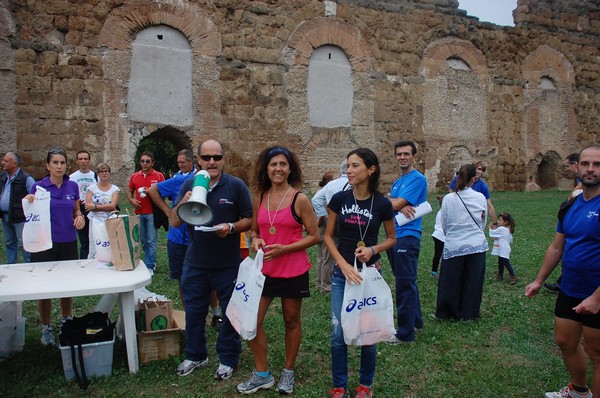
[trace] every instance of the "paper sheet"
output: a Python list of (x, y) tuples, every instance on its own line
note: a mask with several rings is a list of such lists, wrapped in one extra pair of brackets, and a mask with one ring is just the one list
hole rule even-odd
[(426, 201), (416, 206), (415, 207), (415, 212), (414, 217), (410, 219), (405, 216), (399, 211), (395, 218), (399, 227), (407, 223), (415, 220), (423, 216), (432, 212), (432, 209), (429, 203)]

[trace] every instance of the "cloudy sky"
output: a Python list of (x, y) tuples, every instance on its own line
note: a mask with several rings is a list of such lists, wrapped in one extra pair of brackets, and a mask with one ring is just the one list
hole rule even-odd
[(468, 15), (476, 16), (482, 21), (495, 23), (495, 24), (507, 26), (514, 26), (512, 11), (517, 7), (517, 0), (459, 0), (459, 8), (467, 11)]

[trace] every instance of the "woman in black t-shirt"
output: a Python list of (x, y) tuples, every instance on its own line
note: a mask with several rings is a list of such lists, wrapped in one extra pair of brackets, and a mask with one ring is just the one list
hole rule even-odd
[[(348, 182), (354, 189), (340, 192), (334, 195), (328, 205), (328, 220), (324, 240), (327, 248), (335, 261), (332, 279), (331, 301), (332, 327), (331, 345), (333, 388), (329, 395), (334, 398), (349, 397), (348, 386), (347, 345), (345, 344), (341, 322), (341, 314), (345, 283), (359, 283), (362, 279), (360, 273), (355, 271), (353, 266), (355, 259), (357, 263), (380, 268), (380, 253), (392, 247), (395, 243), (394, 212), (390, 201), (378, 192), (380, 169), (378, 158), (369, 148), (358, 148), (348, 153)], [(356, 389), (356, 397), (371, 397), (376, 363), (376, 345), (361, 346), (360, 384)], [(383, 223), (387, 237), (379, 244), (377, 243), (379, 231)], [(337, 247), (332, 237), (337, 225), (338, 229), (338, 242)]]

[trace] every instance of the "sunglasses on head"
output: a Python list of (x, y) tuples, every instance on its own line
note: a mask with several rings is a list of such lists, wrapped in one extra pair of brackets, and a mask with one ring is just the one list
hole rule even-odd
[(139, 161), (141, 162), (139, 163), (151, 163), (151, 160), (143, 159)]
[(212, 157), (215, 161), (221, 161), (223, 157), (223, 155), (200, 155), (200, 158), (204, 161), (210, 161)]

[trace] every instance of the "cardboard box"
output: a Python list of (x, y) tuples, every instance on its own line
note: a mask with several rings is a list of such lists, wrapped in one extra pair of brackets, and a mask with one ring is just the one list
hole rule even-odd
[[(85, 344), (82, 345), (85, 369), (87, 377), (95, 377), (110, 376), (112, 373), (114, 338), (110, 341)], [(73, 361), (71, 355), (71, 347), (59, 345), (63, 364), (64, 373), (66, 380), (72, 380), (75, 376), (73, 365)], [(78, 348), (75, 347), (76, 363), (79, 364)]]
[(181, 330), (185, 330), (186, 326), (185, 319), (185, 311), (179, 310), (174, 310), (173, 309), (172, 314), (173, 321), (175, 321)]
[(153, 331), (146, 331), (138, 332), (137, 335), (138, 349), (140, 364), (144, 364), (158, 360), (165, 360), (169, 358), (169, 356), (180, 356), (180, 329), (175, 318), (173, 319), (173, 328), (169, 329)]

